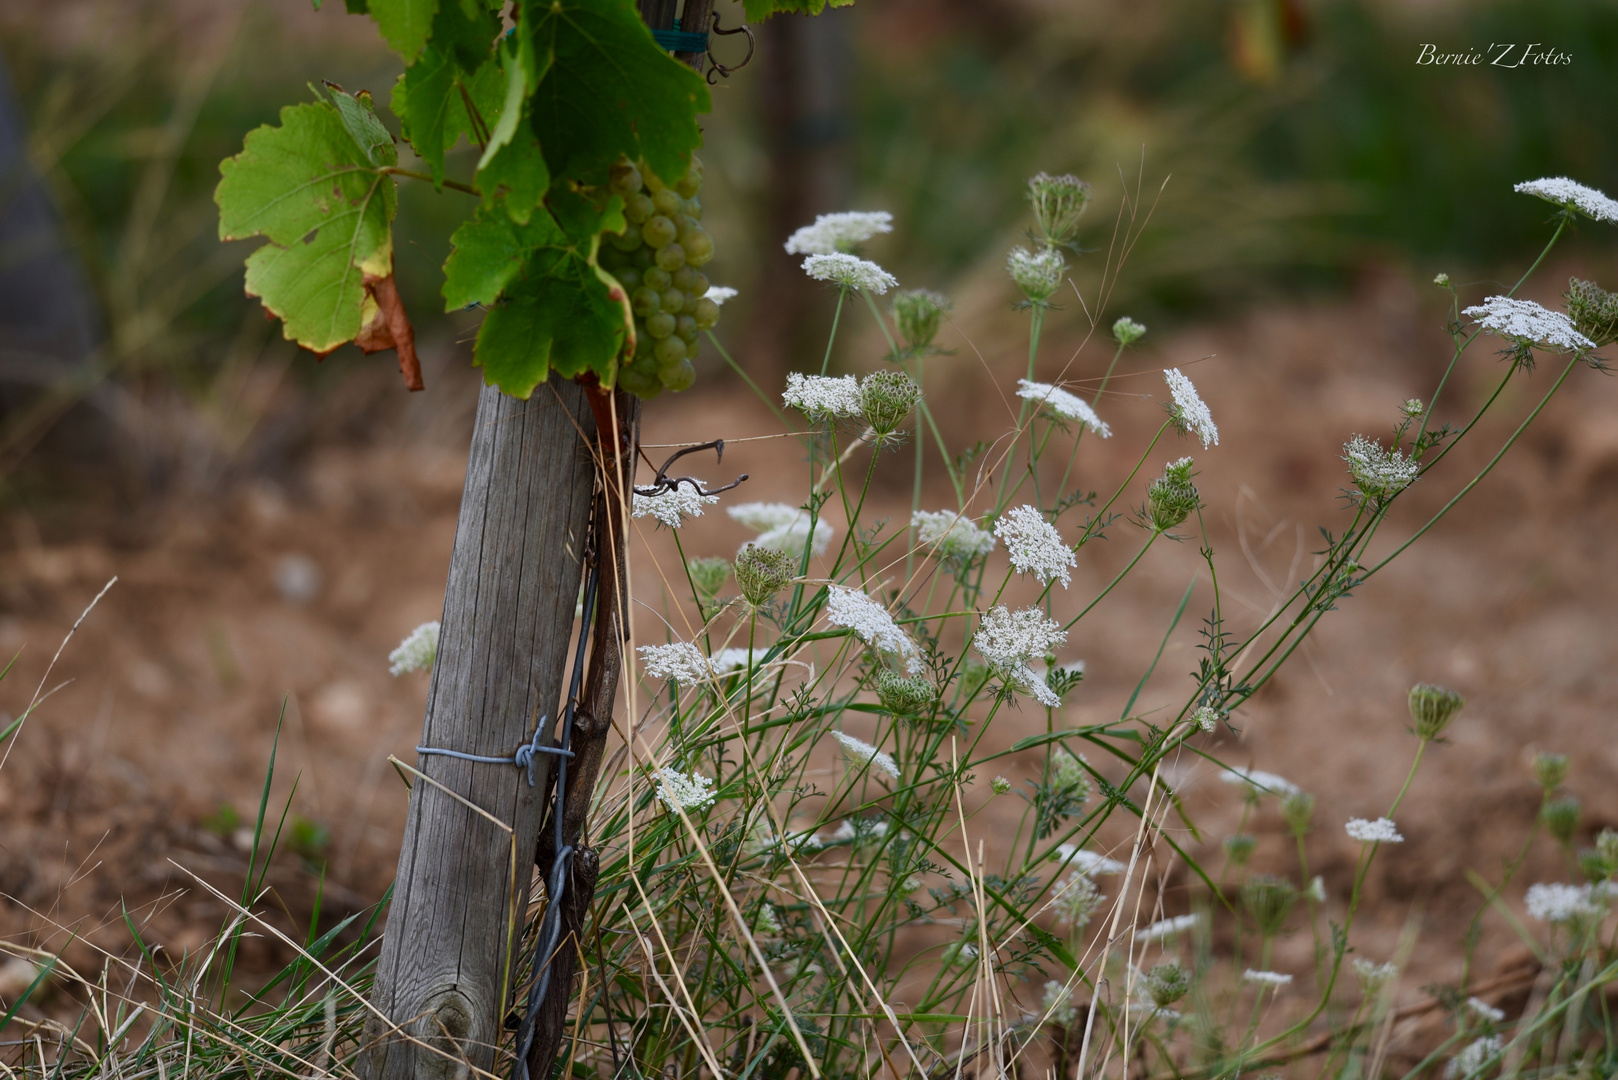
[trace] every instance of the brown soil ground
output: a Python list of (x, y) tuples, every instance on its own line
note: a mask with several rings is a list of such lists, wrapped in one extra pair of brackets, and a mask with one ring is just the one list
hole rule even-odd
[[(119, 579), (69, 643), (44, 686), (53, 693), (8, 747), (0, 787), (0, 935), (58, 948), (82, 971), (100, 968), (92, 948), (126, 951), (121, 902), (152, 941), (174, 950), (197, 947), (227, 914), (190, 873), (238, 894), (247, 859), (238, 844), (203, 825), (226, 802), (250, 821), (284, 704), (273, 807), (291, 798), (291, 812), (328, 829), (326, 899), (333, 914), (374, 901), (392, 877), (406, 795), (386, 756), (411, 760), (427, 691), (425, 676), (389, 677), (385, 656), (411, 626), (439, 615), (465, 460), (477, 375), (446, 362), (424, 401), (403, 403), (387, 367), (358, 367), (327, 411), (345, 418), (282, 473), (236, 480), (143, 509), (138, 527), (93, 504), (11, 515), (0, 565), (0, 653), (23, 652), (0, 688), (0, 705), (16, 716), (28, 703), (66, 629), (112, 575)], [(1286, 776), (1319, 796), (1312, 856), (1339, 912), (1358, 848), (1341, 833), (1348, 816), (1378, 817), (1398, 790), (1413, 751), (1403, 696), (1416, 680), (1453, 686), (1469, 701), (1446, 743), (1431, 750), (1398, 819), (1407, 842), (1382, 851), (1353, 940), (1364, 956), (1388, 958), (1405, 927), (1420, 933), (1398, 1000), (1421, 1003), (1421, 985), (1458, 978), (1460, 933), (1480, 899), (1466, 873), (1495, 878), (1532, 823), (1540, 798), (1525, 758), (1536, 747), (1573, 755), (1569, 787), (1585, 801), (1579, 843), (1618, 821), (1618, 746), (1611, 717), (1618, 700), (1618, 645), (1608, 630), (1617, 590), (1605, 544), (1618, 517), (1618, 389), (1598, 374), (1578, 369), (1513, 451), (1458, 509), (1326, 619), (1280, 678), (1202, 749)], [(1257, 624), (1284, 585), (1312, 569), (1321, 527), (1344, 528), (1342, 441), (1355, 432), (1386, 436), (1404, 399), (1427, 396), (1449, 355), (1440, 291), (1391, 278), (1368, 282), (1351, 301), (1279, 309), (1144, 342), (1101, 407), (1116, 437), (1087, 445), (1078, 480), (1107, 492), (1126, 474), (1160, 420), (1161, 367), (1188, 366), (1221, 426), (1220, 446), (1196, 454), (1230, 622), (1240, 631)], [(1063, 716), (1073, 726), (1117, 717), (1200, 561), (1192, 544), (1162, 546), (1076, 630), (1068, 650), (1090, 670)], [(1020, 354), (1006, 314), (961, 314), (945, 341), (957, 354), (930, 362), (928, 395), (956, 446), (1005, 431)], [(1389, 551), (1475, 474), (1561, 370), (1553, 359), (1512, 387), (1464, 446), (1408, 494), (1372, 550)], [(716, 389), (648, 406), (647, 443), (770, 435), (780, 428), (746, 391)], [(801, 500), (805, 466), (796, 442), (734, 440), (714, 478), (753, 474), (739, 498)], [(1205, 578), (1137, 709), (1148, 715), (1183, 702), (1209, 598)], [(1241, 802), (1204, 761), (1179, 763), (1208, 858), (1240, 817)], [(1130, 557), (1140, 533), (1123, 522), (1085, 551), (1064, 604), (1088, 600)], [(1503, 372), (1486, 342), (1465, 360), (1438, 417), (1452, 423), (1467, 417)], [(276, 860), (271, 902), (306, 920), (317, 880), (294, 852)], [(683, 532), (687, 554), (731, 554), (745, 533), (713, 512)], [(908, 508), (911, 460), (905, 450), (880, 466), (875, 501), (882, 513)], [(1525, 958), (1505, 922), (1491, 917), (1480, 951), (1482, 977)], [(1518, 912), (1526, 883), (1572, 877), (1554, 847), (1542, 841), (1505, 901)], [(1251, 820), (1261, 866), (1283, 867), (1290, 846), (1273, 808)], [(637, 593), (652, 609), (665, 609), (650, 551), (667, 561), (666, 535), (636, 553)], [(1080, 338), (1059, 327), (1040, 375), (1053, 379)], [(1305, 970), (1308, 936), (1285, 939), (1272, 966)], [(1091, 344), (1066, 374), (1094, 378), (1110, 354)], [(1043, 725), (1028, 709), (1002, 719), (1006, 743)], [(1143, 474), (1192, 449), (1188, 443), (1157, 449)], [(276, 948), (258, 939), (247, 964), (264, 970)], [(935, 460), (928, 505), (949, 501)], [(656, 618), (641, 614), (643, 639), (663, 640)], [(877, 343), (860, 338), (854, 353), (875, 357)]]

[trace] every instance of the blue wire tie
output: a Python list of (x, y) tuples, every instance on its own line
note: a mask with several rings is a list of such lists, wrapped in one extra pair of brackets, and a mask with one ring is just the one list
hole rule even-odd
[(475, 762), (497, 764), (509, 764), (526, 769), (529, 787), (534, 787), (537, 783), (536, 768), (538, 761), (536, 754), (549, 754), (569, 758), (576, 756), (573, 751), (550, 745), (542, 745), (540, 741), (544, 725), (548, 718), (548, 714), (539, 719), (530, 742), (517, 748), (511, 757), (478, 755), (453, 750), (420, 746), (415, 747), (418, 755), (441, 755)]
[(658, 45), (670, 51), (700, 53), (705, 53), (708, 49), (708, 34), (704, 32), (687, 32), (679, 29), (679, 20), (675, 20), (674, 28), (670, 30), (653, 30), (652, 34)]

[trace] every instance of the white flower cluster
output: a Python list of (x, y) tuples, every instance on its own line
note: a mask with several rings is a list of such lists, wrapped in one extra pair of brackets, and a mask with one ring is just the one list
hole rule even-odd
[(1477, 997), (1473, 996), (1467, 999), (1466, 1006), (1473, 1013), (1491, 1024), (1498, 1024), (1504, 1021), (1506, 1013), (1502, 1010)]
[(421, 624), (411, 631), (389, 655), (390, 673), (396, 677), (408, 672), (430, 670), (435, 661), (440, 631), (440, 622), (435, 620)]
[(1364, 958), (1356, 958), (1353, 962), (1353, 967), (1367, 993), (1374, 992), (1398, 974), (1398, 967), (1392, 962), (1380, 963)]
[(1060, 287), (1066, 268), (1065, 259), (1059, 251), (1052, 247), (1041, 247), (1032, 252), (1020, 246), (1009, 252), (1007, 260), (1007, 271), (1019, 288), (1030, 301), (1044, 301)]
[(1245, 982), (1276, 988), (1290, 984), (1294, 977), (1290, 974), (1268, 971), (1256, 970), (1250, 968), (1245, 970), (1243, 977)]
[(866, 643), (881, 651), (897, 655), (905, 660), (908, 672), (913, 675), (920, 674), (924, 667), (919, 651), (909, 636), (899, 628), (888, 611), (864, 592), (840, 586), (830, 586), (828, 595), (827, 620), (833, 624), (851, 629)]
[(1082, 930), (1107, 898), (1089, 877), (1078, 871), (1073, 871), (1053, 892), (1050, 903), (1060, 922)]
[(1599, 918), (1603, 911), (1599, 897), (1591, 887), (1562, 883), (1536, 883), (1528, 888), (1525, 898), (1527, 913), (1537, 920), (1553, 923)]
[(883, 773), (895, 780), (899, 780), (900, 774), (896, 761), (892, 756), (857, 738), (835, 729), (831, 734), (839, 743), (851, 762), (860, 765), (869, 764), (873, 770)]
[(1051, 859), (1088, 876), (1103, 874), (1117, 874), (1126, 869), (1125, 864), (1118, 861), (1078, 847), (1067, 842), (1058, 845)]
[(1210, 706), (1202, 705), (1190, 717), (1191, 723), (1205, 733), (1211, 733), (1216, 730), (1220, 717), (1219, 711)]
[(688, 776), (674, 769), (664, 767), (654, 773), (655, 796), (671, 810), (692, 812), (703, 808), (714, 802), (716, 797), (712, 790), (713, 778), (694, 773)]
[(1227, 784), (1244, 785), (1254, 794), (1275, 794), (1283, 796), (1298, 794), (1301, 790), (1296, 784), (1276, 774), (1255, 769), (1226, 768), (1219, 775), (1220, 779)]
[(738, 290), (732, 287), (724, 286), (711, 286), (703, 296), (721, 306), (727, 301), (734, 298), (738, 295)]
[(880, 295), (899, 284), (897, 279), (875, 263), (849, 254), (835, 253), (811, 255), (805, 259), (802, 268), (812, 279), (836, 284), (844, 287), (864, 290)]
[(1535, 302), (1503, 296), (1494, 296), (1486, 299), (1483, 304), (1465, 308), (1462, 313), (1471, 318), (1486, 331), (1511, 339), (1521, 344), (1531, 344), (1566, 352), (1581, 352), (1596, 348), (1594, 342), (1576, 330), (1570, 317), (1565, 313), (1548, 309)]
[(1323, 876), (1317, 874), (1311, 880), (1309, 884), (1302, 892), (1305, 897), (1317, 903), (1324, 903), (1327, 897)]
[(1145, 335), (1147, 331), (1147, 327), (1130, 317), (1124, 316), (1115, 321), (1112, 328), (1115, 339), (1122, 345), (1130, 345)]
[(823, 555), (828, 548), (835, 532), (834, 528), (822, 519), (816, 519), (811, 539), (809, 513), (801, 508), (779, 503), (752, 502), (727, 508), (729, 516), (741, 524), (759, 531), (760, 535), (750, 542), (760, 548), (779, 551), (800, 557), (807, 542), (813, 555)]
[(685, 517), (702, 517), (703, 506), (719, 503), (718, 496), (694, 489), (690, 484), (680, 483), (665, 491), (649, 496), (634, 493), (632, 503), (632, 517), (637, 518), (651, 516), (668, 528), (675, 529), (680, 527)]
[(1192, 913), (1155, 922), (1135, 933), (1135, 941), (1140, 942), (1151, 942), (1174, 936), (1192, 929), (1200, 920), (1200, 914)]
[(1108, 438), (1111, 434), (1109, 426), (1103, 422), (1089, 404), (1070, 392), (1054, 384), (1037, 382), (1026, 379), (1019, 379), (1017, 397), (1036, 402), (1064, 419), (1077, 422), (1093, 431), (1101, 438)]
[(1068, 633), (1036, 607), (1030, 607), (1013, 613), (1003, 606), (996, 606), (984, 616), (971, 644), (1003, 677), (1016, 683), (1046, 706), (1054, 709), (1061, 701), (1028, 664), (1032, 658), (1045, 655), (1066, 642)]
[(789, 374), (783, 400), (785, 404), (813, 418), (830, 417), (839, 419), (857, 416), (861, 410), (859, 386), (854, 375), (837, 377), (806, 375), (794, 372)]
[(1059, 532), (1035, 507), (1026, 504), (1007, 511), (994, 525), (994, 535), (1004, 543), (1012, 565), (1021, 573), (1031, 573), (1043, 584), (1048, 585), (1058, 578), (1065, 589), (1071, 580), (1068, 568), (1076, 566), (1076, 557)]
[(917, 531), (918, 543), (934, 547), (936, 554), (942, 558), (965, 562), (994, 550), (996, 543), (994, 535), (978, 526), (973, 520), (957, 512), (916, 510), (910, 523)]
[(1375, 441), (1357, 433), (1344, 447), (1344, 458), (1354, 481), (1364, 496), (1370, 499), (1388, 499), (1405, 489), (1419, 477), (1420, 467), (1416, 460), (1405, 456), (1402, 451), (1384, 449)]
[(817, 215), (814, 224), (798, 228), (784, 244), (787, 254), (825, 255), (849, 251), (856, 245), (876, 235), (892, 232), (892, 214), (886, 211), (862, 212), (858, 210)]
[(1090, 773), (1086, 767), (1087, 761), (1082, 755), (1075, 755), (1063, 746), (1057, 745), (1052, 754), (1051, 780), (1056, 788), (1077, 793), (1080, 801), (1087, 799), (1090, 785)]
[(761, 904), (752, 927), (754, 933), (769, 936), (779, 936), (782, 929), (777, 913), (771, 904), (766, 902)]
[(1504, 1044), (1502, 1038), (1497, 1035), (1489, 1035), (1478, 1039), (1469, 1044), (1446, 1065), (1444, 1074), (1447, 1080), (1462, 1080), (1480, 1073), (1503, 1052)]
[(1597, 190), (1578, 183), (1566, 177), (1552, 177), (1518, 183), (1513, 187), (1516, 192), (1534, 195), (1552, 203), (1580, 211), (1595, 220), (1618, 224), (1618, 202)]
[(765, 651), (734, 647), (728, 647), (713, 655), (709, 663), (716, 674), (724, 674), (758, 665)]
[(1071, 1000), (1071, 991), (1067, 986), (1057, 980), (1049, 980), (1045, 985), (1041, 1008), (1042, 1016), (1049, 1021), (1062, 1026), (1070, 1026), (1076, 1018), (1077, 1011)]
[(1193, 433), (1200, 438), (1205, 449), (1212, 445), (1218, 445), (1218, 430), (1207, 406), (1201, 399), (1192, 381), (1177, 368), (1164, 370), (1164, 375), (1172, 397), (1171, 417), (1182, 432)]
[(1352, 818), (1345, 825), (1345, 831), (1350, 838), (1365, 843), (1401, 843), (1404, 839), (1397, 830), (1396, 823), (1390, 818), (1383, 817), (1373, 820)]
[(638, 647), (646, 675), (654, 679), (670, 679), (690, 685), (705, 680), (712, 675), (710, 662), (700, 649), (688, 642), (675, 642), (662, 645), (645, 645)]

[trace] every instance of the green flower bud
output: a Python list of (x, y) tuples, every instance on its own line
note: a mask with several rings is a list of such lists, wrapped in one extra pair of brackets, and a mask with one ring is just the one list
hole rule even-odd
[(1252, 854), (1256, 846), (1256, 839), (1252, 834), (1240, 833), (1225, 838), (1223, 842), (1223, 848), (1228, 859), (1234, 864), (1238, 866), (1244, 865)]
[(1430, 740), (1438, 737), (1456, 713), (1464, 704), (1464, 699), (1457, 693), (1431, 684), (1419, 683), (1409, 689), (1408, 698), (1409, 710), (1415, 725), (1413, 730), (1422, 740)]
[(1156, 1007), (1165, 1008), (1184, 997), (1192, 987), (1190, 973), (1176, 961), (1168, 961), (1154, 966), (1144, 977), (1144, 989)]
[(863, 380), (859, 390), (861, 418), (879, 437), (889, 436), (899, 428), (921, 397), (921, 389), (910, 377), (899, 371), (885, 370), (872, 373)]
[(1300, 838), (1307, 833), (1315, 806), (1315, 797), (1308, 792), (1297, 791), (1287, 795), (1282, 799), (1280, 809), (1283, 817), (1294, 836)]
[(1163, 475), (1153, 482), (1148, 491), (1148, 515), (1155, 532), (1165, 532), (1178, 526), (1201, 507), (1200, 496), (1192, 478), (1193, 458), (1187, 457), (1166, 466)]
[(1579, 869), (1589, 883), (1593, 884), (1605, 881), (1613, 874), (1615, 868), (1598, 849), (1588, 848), (1578, 852), (1578, 861)]
[(1541, 817), (1547, 829), (1558, 842), (1564, 844), (1570, 843), (1577, 830), (1581, 814), (1581, 803), (1576, 797), (1570, 795), (1547, 802), (1541, 812)]
[(731, 573), (731, 565), (726, 559), (715, 557), (701, 557), (687, 561), (687, 569), (694, 587), (701, 598), (711, 600), (716, 597)]
[(938, 331), (942, 318), (950, 309), (949, 301), (940, 294), (926, 290), (908, 290), (896, 294), (892, 303), (892, 307), (900, 332), (913, 351), (920, 352), (932, 344)]
[(1091, 185), (1071, 175), (1054, 176), (1041, 172), (1028, 180), (1028, 195), (1038, 227), (1051, 244), (1063, 244), (1071, 240), (1091, 195)]
[(1113, 335), (1120, 345), (1127, 347), (1140, 339), (1147, 332), (1147, 328), (1130, 317), (1124, 316), (1115, 321), (1112, 328)]
[(1433, 279), (1434, 284), (1440, 287), (1448, 288), (1451, 282), (1450, 275), (1444, 272), (1438, 272)]
[(1546, 752), (1539, 752), (1533, 757), (1532, 766), (1537, 781), (1547, 792), (1552, 791), (1561, 786), (1567, 776), (1569, 763), (1566, 755)]
[(1604, 828), (1596, 839), (1597, 849), (1607, 861), (1615, 867), (1618, 867), (1618, 832), (1610, 828)]
[(1400, 407), (1403, 414), (1411, 418), (1420, 418), (1425, 412), (1426, 407), (1420, 399), (1413, 398), (1408, 400)]
[(995, 776), (991, 782), (991, 787), (994, 794), (999, 795), (1005, 794), (1011, 790), (1012, 784), (1010, 780), (1002, 776)]
[(1007, 270), (1015, 283), (1030, 302), (1042, 303), (1061, 286), (1065, 274), (1066, 266), (1063, 256), (1055, 248), (1043, 247), (1032, 253), (1020, 246), (1008, 253)]
[(876, 681), (877, 693), (882, 706), (890, 712), (900, 716), (908, 716), (922, 711), (934, 702), (935, 694), (931, 685), (921, 678), (907, 678), (885, 670), (878, 674)]
[(794, 576), (796, 566), (791, 557), (784, 552), (761, 548), (749, 543), (737, 556), (733, 570), (738, 585), (747, 601), (756, 608), (766, 605)]
[(1572, 278), (1569, 283), (1569, 291), (1563, 295), (1568, 303), (1568, 311), (1576, 329), (1600, 347), (1618, 340), (1618, 294), (1608, 292), (1593, 283)]
[(1257, 925), (1263, 938), (1273, 937), (1281, 928), (1299, 895), (1296, 887), (1286, 879), (1264, 874), (1251, 875), (1243, 884), (1241, 894), (1243, 903)]

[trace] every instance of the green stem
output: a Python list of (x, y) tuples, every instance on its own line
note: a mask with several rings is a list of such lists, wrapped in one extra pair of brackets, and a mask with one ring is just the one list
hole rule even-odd
[(437, 181), (429, 174), (392, 166), (383, 166), (376, 171), (383, 174), (401, 176), (430, 183), (440, 184), (444, 187), (463, 192), (474, 196), (481, 197), (481, 192), (473, 186), (460, 182), (448, 179)]

